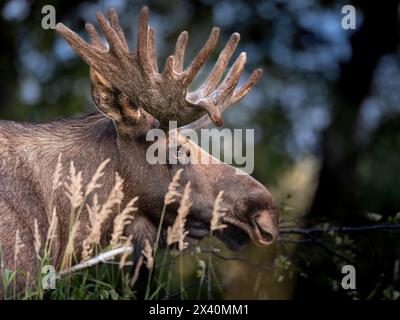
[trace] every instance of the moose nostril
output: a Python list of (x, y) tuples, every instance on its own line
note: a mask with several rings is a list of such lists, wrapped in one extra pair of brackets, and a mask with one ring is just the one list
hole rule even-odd
[(254, 223), (262, 239), (263, 240), (267, 242), (272, 242), (276, 237), (278, 232), (276, 223), (275, 222), (276, 218), (275, 220), (274, 214), (272, 214), (268, 211), (267, 210), (263, 210), (263, 211), (257, 213), (254, 218)]
[(260, 233), (264, 240), (269, 241), (267, 242), (272, 242), (274, 240), (274, 236), (272, 232), (268, 229), (265, 227), (261, 225), (256, 221), (256, 224), (260, 232)]

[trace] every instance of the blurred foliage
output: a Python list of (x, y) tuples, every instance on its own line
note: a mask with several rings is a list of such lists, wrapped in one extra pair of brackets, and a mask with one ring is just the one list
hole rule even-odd
[[(118, 0), (92, 1), (8, 0), (1, 3), (0, 32), (0, 115), (2, 119), (41, 121), (91, 112), (94, 108), (90, 98), (88, 68), (54, 31), (41, 29), (41, 6), (52, 3), (57, 11), (57, 19), (84, 35), (84, 21), (94, 21), (96, 9), (105, 11), (111, 4), (119, 11), (121, 23), (126, 29), (130, 43), (134, 44), (137, 12), (144, 3), (150, 6), (151, 13), (150, 22), (158, 31), (159, 55), (164, 60), (173, 49), (176, 37), (183, 28), (190, 32), (188, 59), (192, 57), (205, 40), (212, 25), (221, 25), (222, 37), (216, 52), (220, 51), (231, 33), (236, 31), (243, 35), (236, 56), (242, 51), (248, 51), (247, 76), (254, 67), (262, 66), (266, 75), (249, 96), (226, 113), (226, 126), (256, 129), (255, 163), (254, 176), (271, 189), (282, 206), (282, 219), (305, 217), (307, 223), (327, 222), (345, 225), (368, 223), (366, 212), (378, 213), (386, 220), (393, 218), (400, 209), (400, 135), (400, 62), (397, 47), (398, 34), (397, 1), (378, 3), (355, 1), (357, 9), (357, 30), (342, 30), (340, 23), (342, 18), (341, 9), (348, 1), (309, 0), (221, 1), (128, 1)], [(340, 266), (343, 262), (310, 246), (302, 266), (307, 269), (307, 276), (292, 276), (290, 283), (274, 288), (268, 273), (258, 274), (251, 268), (229, 260), (229, 267), (224, 276), (227, 297), (281, 298), (295, 297), (349, 296), (342, 290), (334, 290), (331, 279), (341, 279)], [(345, 250), (349, 248), (362, 269), (360, 291), (349, 298), (389, 298), (398, 296), (399, 278), (394, 269), (399, 255), (398, 236), (381, 232), (354, 239), (350, 244), (349, 239), (338, 240)], [(263, 261), (281, 251), (278, 245), (267, 252), (250, 247), (243, 255)], [(294, 246), (278, 263), (285, 271), (288, 266), (285, 256), (304, 250), (304, 246)], [(248, 288), (242, 282), (243, 274), (258, 283), (258, 289)], [(204, 70), (210, 70), (211, 62)]]

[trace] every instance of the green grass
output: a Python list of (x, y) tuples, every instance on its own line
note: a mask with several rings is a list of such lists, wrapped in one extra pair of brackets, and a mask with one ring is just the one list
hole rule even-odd
[[(128, 265), (120, 269), (119, 264), (119, 257), (111, 261), (103, 262), (87, 268), (61, 276), (56, 279), (54, 289), (44, 287), (43, 283), (48, 284), (49, 274), (45, 272), (39, 272), (36, 278), (29, 281), (21, 291), (17, 289), (16, 280), (18, 276), (26, 279), (26, 274), (18, 270), (2, 268), (1, 273), (3, 292), (3, 299), (41, 300), (46, 299), (75, 300), (128, 300), (143, 298), (148, 300), (161, 299), (193, 299), (221, 297), (222, 289), (219, 283), (217, 272), (214, 267), (213, 256), (209, 253), (202, 253), (198, 247), (192, 250), (183, 252), (169, 248), (156, 252), (154, 268), (150, 270), (148, 279), (143, 279), (132, 286), (132, 281), (134, 268), (128, 258)], [(38, 269), (46, 271), (43, 267), (52, 263), (49, 256), (37, 257)]]

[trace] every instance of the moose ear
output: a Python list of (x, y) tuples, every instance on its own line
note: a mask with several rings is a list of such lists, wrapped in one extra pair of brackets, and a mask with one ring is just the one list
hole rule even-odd
[(90, 70), (91, 88), (91, 92), (93, 100), (96, 106), (99, 110), (117, 123), (122, 121), (122, 115), (120, 111), (117, 107), (118, 102), (117, 99), (117, 93), (113, 87), (97, 72), (92, 68)]
[(103, 76), (92, 68), (90, 69), (91, 89), (92, 97), (98, 109), (107, 116), (115, 121), (119, 125), (133, 125), (139, 120), (141, 113), (138, 107), (137, 107), (123, 94), (107, 82)]

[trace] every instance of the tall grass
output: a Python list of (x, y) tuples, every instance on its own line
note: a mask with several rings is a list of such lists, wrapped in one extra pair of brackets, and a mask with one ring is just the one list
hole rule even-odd
[[(211, 283), (218, 278), (212, 264), (211, 253), (203, 254), (200, 250), (188, 249), (186, 222), (192, 204), (190, 181), (182, 187), (180, 180), (182, 170), (177, 171), (168, 188), (160, 218), (155, 242), (151, 243), (149, 239), (145, 239), (141, 254), (134, 265), (130, 257), (135, 243), (131, 243), (134, 236), (125, 233), (127, 225), (135, 223), (136, 203), (141, 200), (135, 197), (126, 201), (123, 189), (124, 180), (115, 172), (114, 184), (104, 202), (100, 204), (97, 191), (104, 186), (100, 183), (109, 160), (102, 162), (87, 185), (83, 185), (83, 175), (71, 161), (67, 177), (63, 177), (62, 155), (60, 155), (53, 177), (51, 198), (49, 206), (51, 213), (48, 217), (49, 226), (44, 238), (40, 234), (37, 219), (34, 220), (34, 246), (38, 273), (31, 275), (27, 274), (18, 266), (19, 256), (23, 254), (25, 245), (22, 241), (18, 229), (15, 235), (14, 262), (12, 267), (5, 267), (0, 246), (0, 268), (3, 291), (1, 295), (3, 299), (134, 299), (141, 297), (148, 299), (171, 298), (194, 298), (204, 297), (204, 283), (209, 284), (205, 294), (210, 298), (212, 289)], [(61, 264), (58, 270), (52, 268), (56, 258), (56, 243), (60, 234), (60, 226), (55, 195), (60, 189), (69, 202), (70, 211), (67, 242), (62, 254)], [(210, 230), (210, 238), (214, 230), (226, 227), (219, 222), (224, 214), (221, 191), (215, 201)], [(164, 226), (165, 215), (167, 207), (176, 202), (180, 203), (175, 221), (171, 226)], [(144, 287), (137, 283), (141, 268), (148, 268), (148, 277)], [(102, 234), (104, 224), (112, 218), (112, 232), (109, 236)], [(160, 238), (166, 233), (167, 248), (161, 250), (159, 246)], [(103, 236), (111, 239), (106, 246), (101, 245)], [(85, 214), (90, 226), (83, 224)], [(25, 284), (23, 289), (19, 284), (22, 278)], [(56, 271), (54, 278), (51, 271)]]

